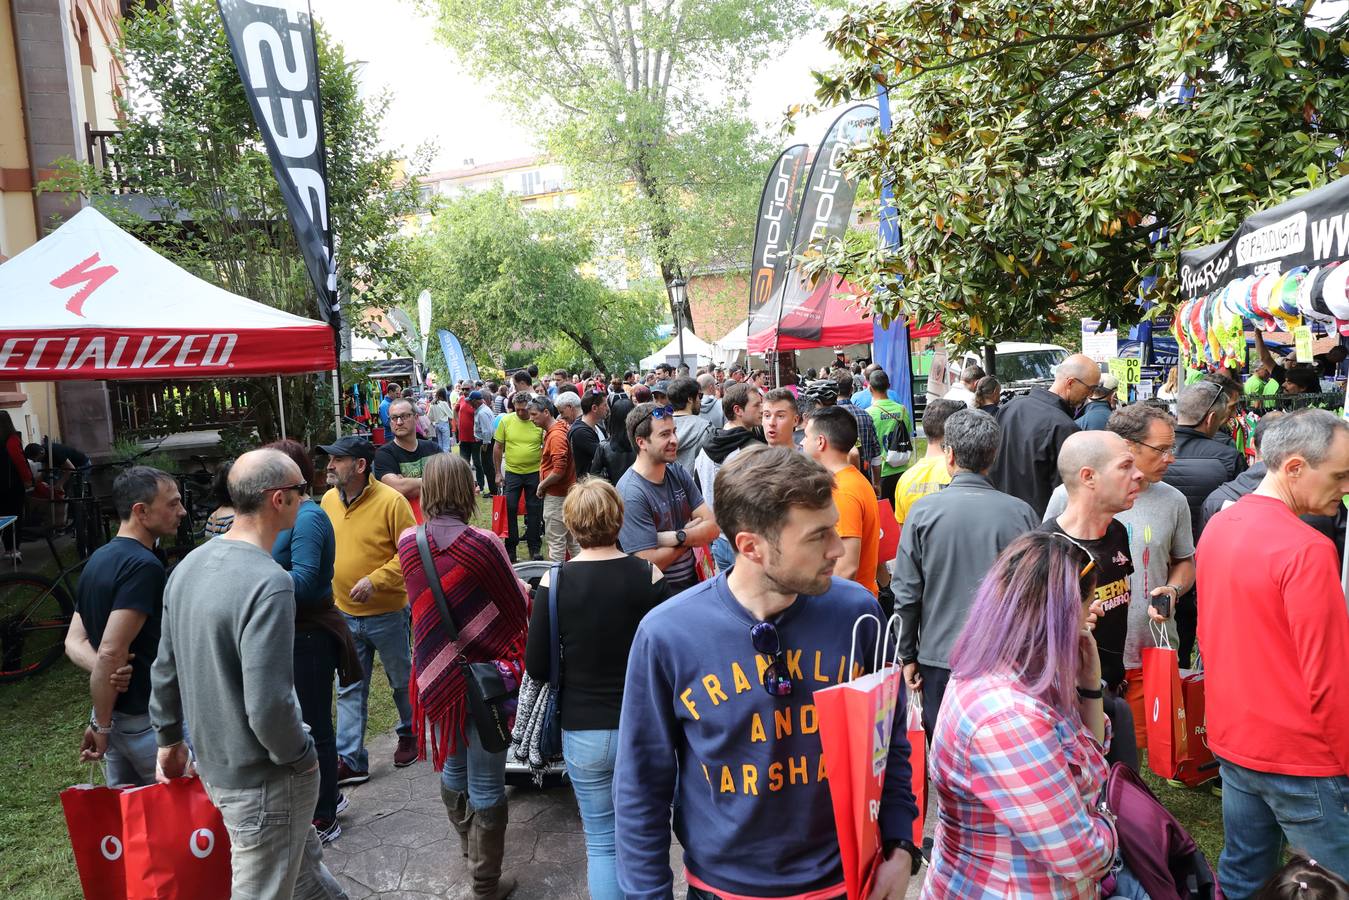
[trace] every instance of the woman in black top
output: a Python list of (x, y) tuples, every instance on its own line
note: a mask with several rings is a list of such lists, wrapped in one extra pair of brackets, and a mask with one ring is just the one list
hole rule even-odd
[(633, 402), (624, 395), (610, 403), (610, 411), (606, 424), (607, 438), (599, 444), (594, 454), (590, 474), (602, 477), (612, 485), (616, 485), (619, 480), (636, 459), (636, 450), (632, 447), (626, 429), (626, 419), (628, 414), (634, 407)]
[(598, 478), (588, 478), (573, 486), (563, 505), (564, 524), (582, 546), (581, 554), (543, 576), (535, 597), (526, 653), (526, 671), (540, 683), (549, 681), (551, 663), (549, 593), (557, 580), (559, 635), (564, 651), (559, 699), (563, 737), (563, 755), (578, 801), (587, 844), (589, 890), (593, 900), (622, 900), (615, 872), (614, 812), (612, 789), (618, 729), (628, 657), (638, 623), (646, 613), (668, 597), (668, 589), (659, 571), (646, 560), (625, 554), (615, 546), (623, 517), (623, 503), (614, 486)]

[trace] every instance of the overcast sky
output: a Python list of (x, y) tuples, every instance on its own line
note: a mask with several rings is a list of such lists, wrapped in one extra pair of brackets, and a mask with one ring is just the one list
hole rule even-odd
[[(392, 103), (385, 124), (384, 145), (407, 155), (420, 143), (429, 142), (434, 149), (431, 171), (460, 168), (468, 158), (479, 164), (525, 156), (537, 151), (528, 129), (519, 126), (506, 106), (494, 99), (491, 87), (479, 83), (456, 62), (450, 50), (434, 42), (432, 25), (406, 0), (385, 0), (375, 16), (368, 0), (311, 0), (313, 13), (346, 48), (349, 58), (363, 62), (362, 88), (371, 95), (386, 87), (392, 93)], [(814, 83), (809, 70), (829, 67), (834, 56), (824, 47), (820, 32), (804, 37), (755, 74), (748, 114), (775, 134), (787, 106), (811, 101)], [(799, 131), (801, 138), (818, 140), (826, 122), (805, 121)]]

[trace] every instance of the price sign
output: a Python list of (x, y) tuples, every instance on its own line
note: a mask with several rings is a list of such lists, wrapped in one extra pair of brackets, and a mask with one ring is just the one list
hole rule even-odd
[(1313, 363), (1313, 336), (1310, 326), (1302, 325), (1294, 328), (1293, 333), (1295, 344), (1295, 355), (1297, 363)]
[(1127, 404), (1129, 396), (1129, 384), (1139, 384), (1141, 377), (1141, 359), (1120, 359), (1116, 358), (1108, 360), (1108, 370), (1118, 379), (1117, 396), (1121, 404)]

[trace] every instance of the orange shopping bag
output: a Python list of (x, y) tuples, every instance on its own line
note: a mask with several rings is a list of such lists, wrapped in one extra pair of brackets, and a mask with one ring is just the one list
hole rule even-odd
[[(897, 705), (903, 693), (900, 666), (885, 662), (863, 677), (816, 691), (813, 696), (816, 709), (848, 898), (861, 900), (867, 896), (880, 856), (880, 804)], [(879, 633), (879, 619), (865, 614), (854, 623), (853, 634), (856, 639), (857, 626), (870, 619)], [(848, 674), (855, 671), (850, 657)], [(878, 632), (877, 645), (882, 643)]]
[(1188, 757), (1188, 726), (1177, 652), (1172, 648), (1163, 631), (1159, 635), (1158, 646), (1143, 648), (1141, 652), (1143, 675), (1144, 709), (1148, 747), (1148, 767), (1162, 778), (1174, 778), (1180, 766)]

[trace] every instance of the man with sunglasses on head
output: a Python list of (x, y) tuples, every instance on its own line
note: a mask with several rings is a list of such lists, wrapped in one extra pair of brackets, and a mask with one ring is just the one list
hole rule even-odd
[(1002, 429), (1000, 446), (989, 479), (995, 487), (1030, 504), (1038, 516), (1043, 516), (1053, 490), (1060, 482), (1058, 459), (1061, 448), (1069, 436), (1081, 431), (1073, 416), (1100, 382), (1101, 374), (1098, 364), (1085, 355), (1074, 354), (1058, 365), (1053, 384), (1048, 388), (1037, 387), (1002, 406), (998, 421)]
[(708, 546), (720, 533), (714, 517), (691, 474), (676, 462), (678, 446), (673, 406), (648, 403), (639, 404), (627, 415), (626, 428), (631, 446), (638, 452), (634, 463), (615, 485), (624, 501), (624, 518), (618, 541), (625, 552), (647, 559), (663, 572), (672, 596), (698, 582), (693, 548)]
[[(1175, 420), (1163, 406), (1137, 402), (1114, 411), (1108, 419), (1106, 430), (1124, 439), (1144, 480), (1132, 507), (1113, 516), (1127, 531), (1131, 558), (1136, 565), (1131, 577), (1124, 659), (1127, 688), (1125, 694), (1133, 715), (1137, 748), (1147, 748), (1141, 661), (1141, 649), (1157, 646), (1156, 634), (1165, 632), (1172, 647), (1179, 640), (1173, 615), (1177, 599), (1192, 588), (1195, 579), (1194, 544), (1188, 506), (1182, 493), (1162, 481), (1175, 457)], [(1055, 491), (1046, 514), (1047, 520), (1059, 516), (1067, 506), (1067, 494), (1062, 486)]]
[[(718, 510), (737, 557), (734, 567), (650, 612), (638, 628), (629, 659), (620, 724), (614, 787), (619, 884), (628, 900), (662, 900), (673, 896), (669, 858), (671, 822), (682, 849), (690, 899), (787, 897), (832, 900), (845, 897), (837, 833), (813, 701), (815, 692), (847, 678), (854, 622), (862, 615), (880, 615), (879, 604), (866, 588), (831, 574), (845, 550), (837, 532), (832, 478), (824, 467), (791, 448), (751, 447), (721, 468), (714, 479)], [(922, 858), (910, 840), (916, 812), (903, 716), (895, 716), (878, 817), (884, 856), (870, 900), (901, 899)], [(857, 635), (859, 668), (869, 668), (878, 628), (865, 620)]]
[[(1192, 536), (1197, 545), (1203, 530), (1202, 504), (1216, 488), (1233, 479), (1246, 468), (1243, 456), (1234, 446), (1214, 437), (1230, 417), (1232, 409), (1230, 395), (1223, 385), (1215, 381), (1202, 380), (1186, 386), (1179, 393), (1176, 404), (1175, 457), (1164, 477), (1164, 481), (1185, 495), (1190, 512)], [(1173, 614), (1178, 632), (1178, 651), (1181, 667), (1189, 667), (1197, 628), (1195, 593), (1188, 589), (1180, 596)]]
[(1123, 690), (1126, 675), (1124, 656), (1127, 639), (1133, 565), (1127, 528), (1114, 516), (1131, 508), (1143, 487), (1143, 477), (1127, 440), (1109, 431), (1089, 431), (1072, 434), (1064, 443), (1057, 463), (1067, 499), (1056, 516), (1048, 515), (1039, 529), (1063, 536), (1084, 550), (1092, 559), (1091, 570), (1095, 575), (1094, 600), (1102, 606), (1093, 632), (1099, 653), (1106, 715), (1112, 720), (1113, 737), (1107, 758), (1108, 762), (1123, 762), (1135, 771), (1139, 769), (1137, 749), (1133, 740), (1133, 720)]

